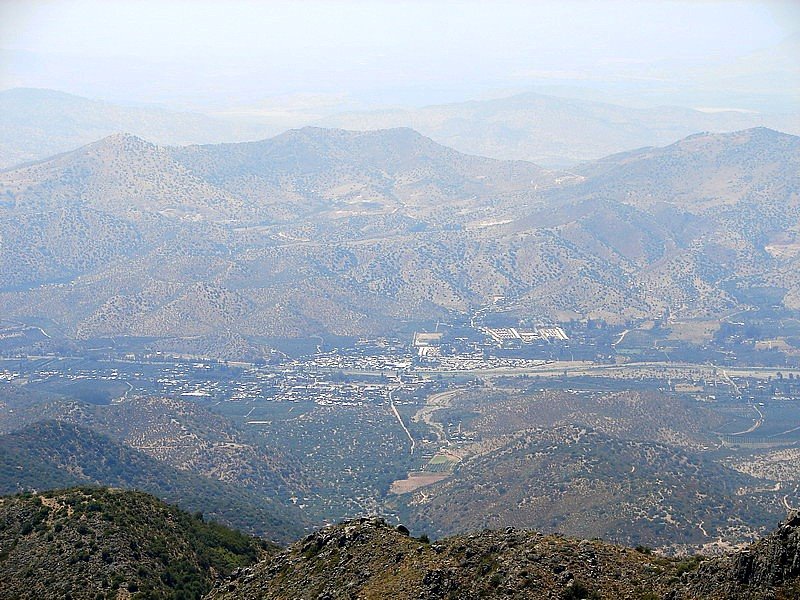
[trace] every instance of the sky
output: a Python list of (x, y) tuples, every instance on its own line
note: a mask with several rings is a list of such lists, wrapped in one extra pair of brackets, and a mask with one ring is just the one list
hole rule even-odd
[[(799, 86), (791, 64), (800, 31), (800, 1), (651, 1), (645, 0), (488, 2), (468, 1), (330, 1), (82, 0), (0, 0), (0, 87), (47, 87), (96, 98), (132, 103), (155, 103), (175, 107), (283, 106), (288, 104), (373, 106), (418, 105), (503, 94), (542, 86), (657, 102), (670, 94), (684, 103), (717, 102), (725, 90), (738, 92), (739, 103), (765, 102), (764, 97), (780, 98)], [(781, 71), (765, 75), (764, 61)]]

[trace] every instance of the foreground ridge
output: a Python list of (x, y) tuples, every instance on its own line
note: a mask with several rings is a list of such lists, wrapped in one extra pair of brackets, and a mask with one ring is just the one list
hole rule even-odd
[(582, 540), (513, 529), (483, 532), (441, 540), (432, 544), (409, 536), (405, 527), (392, 527), (380, 518), (361, 519), (326, 528), (304, 538), (287, 550), (254, 566), (238, 570), (210, 593), (211, 599), (290, 598), (476, 598), (495, 597), (518, 598), (624, 598), (636, 599), (743, 598), (796, 598), (800, 565), (800, 515), (794, 514), (775, 532), (740, 553), (704, 561), (699, 557), (667, 558), (656, 555), (645, 548), (631, 549), (595, 540)]
[(361, 518), (318, 530), (281, 551), (265, 543), (191, 515), (140, 492), (85, 487), (0, 498), (0, 598), (191, 598), (212, 600), (380, 598), (409, 599), (480, 598), (682, 600), (701, 598), (715, 600), (787, 600), (800, 597), (800, 511), (794, 511), (771, 533), (740, 551), (716, 558), (659, 556), (646, 547), (630, 548), (603, 542), (516, 529), (490, 530), (430, 542), (426, 536), (412, 537), (403, 525), (393, 526), (380, 517)]
[(272, 549), (267, 543), (214, 523), (206, 523), (200, 514), (191, 515), (148, 494), (120, 489), (82, 487), (0, 498), (0, 599), (167, 598), (199, 598), (212, 586), (215, 578), (236, 568), (255, 562), (260, 555)]

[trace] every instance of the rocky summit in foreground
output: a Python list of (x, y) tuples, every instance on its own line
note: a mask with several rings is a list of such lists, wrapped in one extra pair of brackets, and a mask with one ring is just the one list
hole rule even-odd
[(283, 551), (252, 538), (193, 516), (143, 493), (87, 487), (0, 498), (0, 598), (145, 599), (247, 600), (266, 599), (469, 599), (473, 598), (683, 600), (702, 599), (723, 600), (786, 600), (800, 598), (800, 512), (793, 513), (772, 533), (740, 552), (705, 560), (700, 557), (666, 558), (643, 547), (627, 548), (596, 540), (584, 540), (509, 528), (448, 538), (431, 543), (425, 538), (413, 538), (404, 526), (393, 526), (379, 518), (363, 518), (318, 530)]
[(521, 598), (540, 599), (620, 598), (631, 599), (757, 598), (788, 599), (800, 596), (800, 514), (793, 514), (778, 530), (744, 551), (728, 556), (704, 561), (698, 557), (678, 559), (657, 556), (645, 548), (630, 549), (595, 540), (581, 540), (517, 530), (489, 531), (445, 539), (432, 544), (410, 537), (403, 527), (394, 528), (381, 519), (362, 519), (327, 528), (310, 535), (282, 553), (249, 567), (235, 571), (229, 579), (219, 583), (209, 596), (214, 600), (257, 599), (413, 598), (418, 599)]
[(408, 536), (378, 519), (351, 522), (323, 530), (309, 536), (275, 558), (234, 574), (234, 578), (218, 586), (210, 596), (215, 599), (276, 598), (474, 598), (491, 597), (536, 598), (630, 597), (634, 598), (663, 597), (669, 590), (665, 581), (677, 575), (677, 563), (648, 554), (595, 541), (582, 541), (509, 529), (451, 538), (431, 544)]

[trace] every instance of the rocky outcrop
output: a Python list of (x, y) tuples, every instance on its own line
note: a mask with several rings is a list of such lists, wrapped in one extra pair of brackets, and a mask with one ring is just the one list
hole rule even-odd
[(735, 600), (800, 598), (800, 511), (793, 511), (775, 531), (743, 550), (727, 556), (707, 561), (699, 567), (697, 571), (689, 577), (682, 588), (675, 591), (670, 597), (676, 599), (701, 598)]
[(98, 488), (75, 489), (0, 498), (0, 598), (30, 598), (165, 597), (200, 598), (207, 591), (206, 600), (412, 599), (417, 600), (500, 598), (543, 600), (616, 599), (633, 600), (787, 600), (800, 598), (800, 512), (793, 513), (772, 533), (744, 550), (714, 559), (662, 557), (643, 547), (632, 549), (596, 540), (577, 539), (516, 529), (490, 530), (431, 542), (424, 536), (415, 539), (404, 526), (394, 526), (379, 518), (363, 518), (320, 529), (282, 551), (164, 504), (147, 494)]
[(381, 519), (360, 519), (320, 530), (271, 559), (235, 572), (230, 578), (218, 584), (209, 597), (214, 600), (308, 598), (411, 598), (418, 599), (503, 597), (508, 598), (661, 598), (668, 592), (667, 581), (676, 575), (679, 562), (598, 541), (580, 540), (507, 528), (502, 531), (489, 531), (428, 543), (426, 539), (411, 538), (403, 527), (392, 527)]
[(432, 543), (410, 536), (404, 527), (392, 527), (381, 519), (360, 519), (317, 531), (281, 553), (233, 573), (231, 577), (217, 584), (209, 600), (380, 598), (432, 600), (454, 598), (586, 599), (677, 600), (786, 600), (800, 598), (800, 512), (794, 512), (770, 535), (743, 550), (726, 556), (705, 560), (700, 557), (671, 558), (655, 555), (645, 548), (631, 549), (595, 540), (582, 540), (509, 528), (444, 539)]

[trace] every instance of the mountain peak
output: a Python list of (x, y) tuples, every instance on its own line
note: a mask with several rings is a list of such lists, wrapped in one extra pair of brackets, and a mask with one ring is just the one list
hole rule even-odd
[(777, 130), (762, 126), (755, 127), (728, 132), (715, 132), (705, 131), (696, 133), (685, 137), (677, 142), (676, 146), (685, 142), (695, 140), (706, 140), (716, 142), (733, 143), (733, 144), (755, 140), (776, 140), (784, 138), (790, 139), (798, 137)]
[(767, 139), (772, 139), (784, 137), (791, 138), (796, 136), (774, 129), (763, 126), (758, 126), (750, 129), (742, 130), (740, 133), (748, 134), (752, 137), (761, 137)]
[[(158, 146), (142, 138), (128, 132), (117, 132), (89, 143), (74, 150), (63, 153), (57, 156), (62, 157), (74, 156), (79, 157), (94, 156), (98, 158), (103, 157), (110, 157), (122, 155), (131, 156), (137, 155), (150, 154), (157, 150)], [(45, 165), (50, 158), (39, 162)]]
[(100, 145), (132, 147), (142, 147), (144, 146), (155, 147), (155, 145), (148, 141), (140, 137), (130, 133), (124, 132), (120, 132), (112, 134), (101, 139), (90, 145)]

